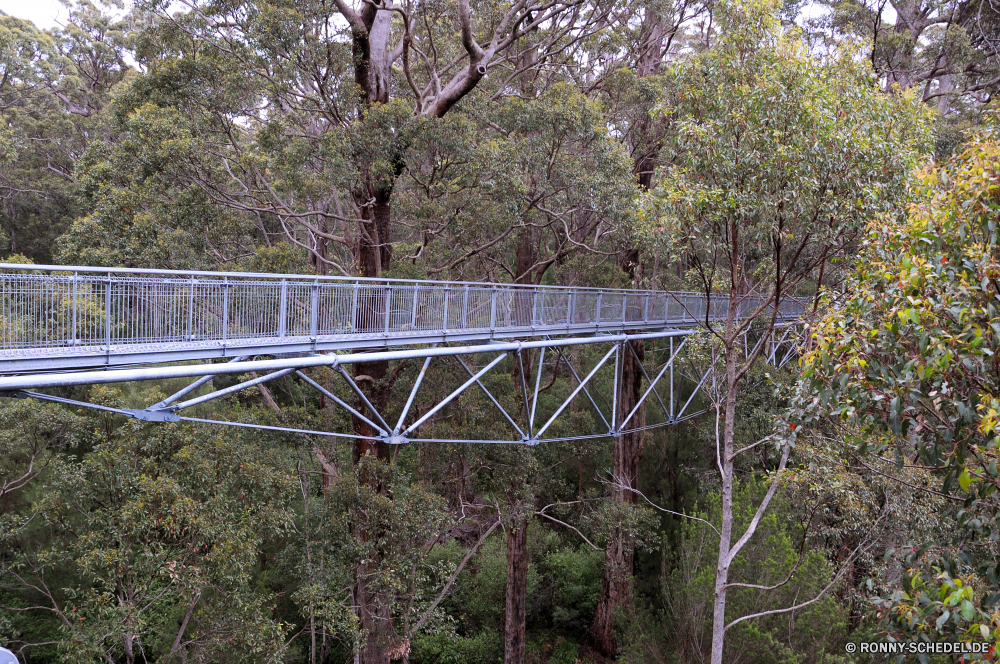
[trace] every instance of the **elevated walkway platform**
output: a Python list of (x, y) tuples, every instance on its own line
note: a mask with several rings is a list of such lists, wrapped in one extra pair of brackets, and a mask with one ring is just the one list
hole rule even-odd
[[(125, 366), (219, 358), (378, 349), (440, 343), (479, 343), (487, 341), (689, 329), (707, 320), (724, 320), (729, 312), (729, 299), (679, 292), (324, 277), (296, 275), (173, 271), (0, 264), (0, 374)], [(802, 313), (802, 303), (790, 300), (781, 304), (779, 314), (783, 320), (796, 320)], [(755, 309), (760, 300), (747, 297), (739, 303), (738, 319)]]
[[(783, 301), (776, 312), (765, 300), (748, 295), (733, 303), (727, 298), (681, 292), (264, 274), (123, 269), (71, 266), (0, 264), (0, 396), (35, 399), (113, 412), (149, 422), (194, 422), (351, 439), (376, 439), (386, 443), (437, 442), (535, 444), (557, 440), (584, 440), (673, 425), (697, 415), (687, 409), (712, 372), (712, 364), (676, 374), (694, 389), (675, 390), (675, 367), (688, 334), (714, 322), (776, 316), (782, 334), (744, 342), (778, 367), (794, 354), (796, 336), (792, 331), (805, 312), (803, 301)], [(315, 431), (256, 423), (220, 421), (180, 415), (183, 411), (290, 374), (351, 414), (371, 432)], [(198, 379), (159, 403), (140, 409), (114, 408), (29, 390), (70, 386), (186, 377)], [(494, 440), (421, 438), (417, 429), (432, 427), (439, 412), (474, 386), (484, 393), (502, 416)], [(345, 366), (380, 360), (424, 360), (404, 405), (389, 404), (392, 413), (376, 409)], [(641, 398), (629, 414), (617, 411), (624, 353), (636, 354), (628, 340), (650, 339), (656, 349), (649, 355), (650, 373), (639, 361), (646, 387)], [(523, 418), (510, 414), (484, 384), (483, 377), (509, 356), (519, 369)], [(461, 384), (419, 413), (415, 400), (432, 359), (445, 358), (461, 371), (449, 377)], [(554, 438), (544, 436), (579, 395), (588, 399), (598, 430)], [(542, 372), (565, 372), (575, 386), (562, 403), (544, 415), (538, 407)], [(339, 374), (354, 406), (304, 373), (315, 367), (327, 367)], [(652, 394), (663, 414), (656, 424), (636, 424), (636, 412)], [(568, 346), (600, 345), (591, 368), (577, 367)], [(243, 382), (218, 390), (211, 388), (213, 375), (242, 374)], [(523, 365), (521, 351), (532, 348), (539, 354), (534, 369)], [(610, 395), (600, 395), (594, 382), (610, 387)], [(661, 380), (669, 386), (664, 396), (656, 389)]]

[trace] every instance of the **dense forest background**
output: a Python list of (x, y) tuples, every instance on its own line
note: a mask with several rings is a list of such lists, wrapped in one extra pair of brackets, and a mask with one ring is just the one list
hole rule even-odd
[[(226, 0), (138, 1), (128, 9), (73, 3), (66, 27), (49, 31), (0, 13), (0, 256), (5, 262), (273, 272), (664, 289), (810, 299), (800, 360), (775, 369), (738, 342), (774, 323), (720, 326), (691, 341), (691, 361), (716, 368), (711, 388), (677, 384), (706, 414), (680, 424), (601, 440), (512, 447), (425, 443), (396, 447), (188, 424), (149, 424), (102, 412), (0, 398), (0, 642), (26, 662), (590, 663), (868, 662), (844, 644), (865, 640), (1000, 642), (1000, 506), (996, 501), (1000, 395), (1000, 134), (990, 100), (1000, 84), (1000, 9), (989, 0), (851, 0), (777, 4), (769, 0)], [(359, 423), (289, 376), (199, 408), (215, 417), (344, 432)], [(356, 377), (375, 404), (397, 414), (421, 366), (402, 361), (358, 366)], [(485, 396), (470, 391), (431, 422), (436, 438), (487, 436), (499, 417)], [(153, 403), (182, 386), (167, 382), (61, 390), (61, 395), (124, 408)], [(542, 399), (555, 405), (576, 386), (566, 364), (522, 350), (517, 362), (542, 381)], [(642, 367), (652, 374), (666, 361), (661, 348), (639, 342), (627, 355), (634, 386), (618, 397), (634, 405)], [(525, 407), (512, 360), (487, 384), (512, 414)], [(464, 369), (448, 360), (431, 366), (426, 398), (449, 393)], [(591, 427), (598, 413), (575, 401), (554, 426), (565, 437)], [(311, 377), (353, 402), (325, 369)], [(216, 377), (204, 390), (234, 385), (240, 377)], [(580, 346), (571, 358), (584, 366), (595, 352)], [(644, 406), (638, 418), (654, 424), (661, 415)]]

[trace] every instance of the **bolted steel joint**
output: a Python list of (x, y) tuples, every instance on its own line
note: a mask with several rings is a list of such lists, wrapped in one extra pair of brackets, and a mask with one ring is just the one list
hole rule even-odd
[(171, 409), (146, 409), (142, 410), (134, 409), (126, 409), (123, 411), (132, 417), (143, 421), (160, 422), (180, 422), (180, 416)]

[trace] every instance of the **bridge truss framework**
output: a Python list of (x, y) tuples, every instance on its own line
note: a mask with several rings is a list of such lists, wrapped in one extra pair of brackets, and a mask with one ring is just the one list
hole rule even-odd
[[(414, 442), (529, 444), (600, 438), (674, 425), (700, 414), (688, 411), (695, 396), (712, 377), (712, 361), (699, 368), (681, 358), (699, 324), (726, 319), (732, 306), (734, 318), (772, 314), (759, 298), (746, 297), (737, 302), (690, 293), (441, 282), (323, 278), (288, 275), (160, 271), (0, 264), (0, 395), (34, 399), (113, 412), (150, 422), (198, 422), (349, 439), (372, 439), (352, 432), (314, 430), (186, 416), (188, 409), (291, 374), (370, 427), (380, 441), (393, 445)], [(487, 440), (420, 437), (420, 430), (465, 392), (481, 390), (514, 435)], [(188, 377), (196, 380), (160, 402), (141, 409), (115, 408), (34, 391), (47, 388)], [(378, 411), (346, 368), (358, 363), (415, 359), (424, 360), (398, 418)], [(629, 413), (618, 412), (623, 359), (635, 341), (666, 341), (666, 358), (649, 370), (638, 361), (643, 377), (641, 397)], [(763, 344), (765, 361), (779, 367), (794, 357), (804, 304), (791, 299), (778, 306), (779, 327), (768, 338), (745, 339), (748, 353)], [(459, 385), (418, 413), (416, 406), (426, 374), (435, 358), (451, 357), (462, 369)], [(573, 390), (554, 408), (542, 414), (539, 403), (546, 352), (572, 376)], [(519, 413), (508, 412), (483, 380), (512, 356), (523, 402)], [(593, 409), (598, 430), (568, 437), (545, 436), (572, 402), (585, 398)], [(355, 406), (304, 373), (309, 367), (330, 367), (356, 398)], [(216, 375), (254, 375), (230, 387), (192, 396)], [(588, 368), (575, 366), (570, 348), (596, 345), (598, 359)], [(654, 424), (637, 423), (636, 413), (650, 400), (659, 406), (663, 418)], [(595, 377), (610, 372), (610, 401), (594, 389)], [(524, 370), (522, 350), (538, 352), (537, 371)], [(205, 359), (212, 364), (162, 364)]]

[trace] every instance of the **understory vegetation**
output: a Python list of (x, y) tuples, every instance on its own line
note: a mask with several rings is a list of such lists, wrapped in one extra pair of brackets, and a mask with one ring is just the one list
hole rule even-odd
[[(28, 263), (689, 291), (741, 303), (743, 315), (707, 321), (685, 341), (633, 338), (550, 425), (551, 441), (537, 446), (430, 442), (389, 445), (328, 394), (367, 414), (366, 403), (400, 424), (426, 413), (478, 369), (459, 356), (434, 358), (409, 409), (422, 360), (367, 361), (351, 369), (364, 401), (328, 366), (305, 370), (327, 395), (290, 374), (191, 408), (193, 418), (271, 426), (267, 429), (140, 421), (112, 412), (0, 395), (0, 643), (24, 662), (410, 664), (844, 664), (874, 661), (848, 646), (863, 641), (1000, 643), (1000, 118), (991, 99), (1000, 85), (1000, 14), (988, 0), (874, 2), (518, 0), (514, 2), (383, 0), (139, 0), (125, 9), (76, 0), (65, 26), (46, 30), (0, 12), (0, 271)], [(513, 423), (556, 411), (609, 349), (593, 344), (514, 352), (420, 428), (433, 441), (518, 439)], [(185, 387), (181, 379), (50, 389), (52, 396), (119, 409), (142, 409)], [(895, 662), (997, 661), (993, 650), (960, 658), (907, 654)], [(193, 395), (222, 390), (258, 376), (218, 374)], [(806, 313), (790, 328), (772, 313), (795, 297)], [(0, 293), (0, 341), (21, 326)], [(650, 379), (675, 360), (676, 373), (645, 401)]]

